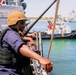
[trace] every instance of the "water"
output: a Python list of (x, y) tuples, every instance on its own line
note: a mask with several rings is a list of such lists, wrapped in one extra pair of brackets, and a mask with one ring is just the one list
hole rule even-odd
[[(63, 40), (65, 39), (61, 39), (59, 40), (53, 40), (52, 46), (50, 54), (50, 58), (49, 58), (53, 63), (53, 71), (49, 74), (52, 75), (76, 75), (76, 39), (67, 39)], [(35, 27), (30, 30), (32, 31), (34, 30), (39, 31), (46, 31), (48, 23), (46, 22), (39, 22), (34, 26)], [(50, 40), (42, 40), (43, 44), (43, 53), (44, 57), (46, 57), (47, 59), (49, 46), (50, 44)], [(72, 28), (72, 30), (76, 30), (76, 23), (64, 23), (71, 26)]]
[[(76, 75), (76, 39), (73, 39), (69, 40), (71, 39), (66, 40), (62, 39), (63, 40), (53, 40), (52, 46), (50, 54), (50, 58), (49, 58), (53, 63), (53, 71), (49, 74), (52, 75)], [(48, 51), (50, 40), (45, 40), (41, 41), (43, 42), (43, 51), (44, 57), (47, 57), (48, 53)]]

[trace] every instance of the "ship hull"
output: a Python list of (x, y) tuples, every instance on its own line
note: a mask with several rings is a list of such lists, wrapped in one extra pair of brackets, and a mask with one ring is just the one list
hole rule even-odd
[[(54, 34), (53, 39), (72, 39), (76, 38), (76, 31), (75, 33), (71, 33), (63, 34)], [(42, 39), (51, 39), (52, 34), (51, 36), (51, 34), (43, 33), (42, 34)], [(35, 39), (36, 39), (36, 37), (32, 38)]]

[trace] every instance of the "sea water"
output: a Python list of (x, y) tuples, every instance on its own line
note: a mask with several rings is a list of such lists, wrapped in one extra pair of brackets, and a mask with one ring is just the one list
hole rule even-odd
[[(52, 46), (50, 50), (52, 50), (50, 52), (50, 56), (49, 57), (50, 61), (54, 62), (53, 63), (53, 69), (51, 73), (48, 75), (76, 75), (76, 39), (59, 39), (57, 40), (58, 39), (52, 41)], [(33, 31), (46, 31), (48, 23), (46, 22), (39, 22), (30, 30)], [(50, 40), (42, 40), (43, 46), (43, 56), (47, 58), (48, 56), (48, 51), (50, 44)], [(76, 23), (65, 23), (73, 28), (72, 29), (72, 30), (76, 30)]]
[[(63, 40), (65, 39), (61, 39), (59, 40), (53, 40), (51, 50), (50, 48), (51, 52), (50, 50), (50, 56), (49, 57), (51, 58), (49, 58), (53, 63), (53, 69), (51, 73), (48, 75), (76, 75), (76, 39), (67, 39)], [(50, 44), (50, 40), (42, 40), (43, 46), (43, 51), (44, 57), (48, 58), (47, 57), (48, 55), (48, 51)]]

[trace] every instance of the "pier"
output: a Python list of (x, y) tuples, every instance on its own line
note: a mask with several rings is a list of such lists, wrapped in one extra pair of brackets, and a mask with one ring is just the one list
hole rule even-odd
[[(42, 17), (42, 19), (41, 17), (39, 21), (52, 21), (53, 22), (54, 21), (54, 17)], [(63, 17), (60, 15), (57, 16), (57, 21), (60, 22), (60, 21), (65, 22), (63, 21), (68, 21), (67, 17)], [(37, 20), (38, 17), (29, 17), (27, 18), (31, 21), (33, 21)]]

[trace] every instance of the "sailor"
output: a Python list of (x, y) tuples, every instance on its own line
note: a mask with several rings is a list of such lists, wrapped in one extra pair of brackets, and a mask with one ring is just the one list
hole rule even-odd
[(24, 13), (17, 11), (13, 11), (15, 12), (11, 12), (8, 16), (7, 19), (8, 27), (6, 31), (2, 37), (1, 44), (2, 49), (0, 49), (0, 57), (3, 57), (1, 58), (0, 59), (0, 75), (32, 75), (32, 73), (30, 65), (30, 58), (33, 59), (37, 60), (44, 68), (46, 72), (51, 72), (52, 70), (52, 65), (51, 61), (46, 58), (43, 57), (36, 53), (32, 50), (26, 45), (27, 41), (23, 41), (25, 40), (24, 36), (23, 38), (19, 35), (19, 31), (23, 31), (25, 27), (27, 18), (25, 17)]

